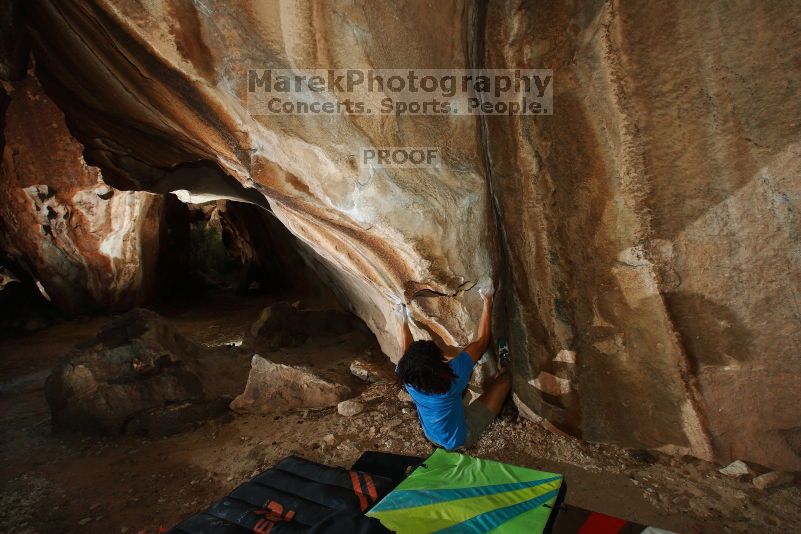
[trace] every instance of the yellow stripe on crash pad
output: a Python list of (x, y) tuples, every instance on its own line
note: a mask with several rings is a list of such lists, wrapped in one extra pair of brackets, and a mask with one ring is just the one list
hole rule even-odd
[(425, 505), (385, 511), (369, 512), (365, 515), (377, 518), (386, 527), (400, 534), (432, 532), (453, 526), (480, 514), (529, 500), (538, 496), (557, 489), (561, 486), (561, 480), (556, 480), (541, 485), (508, 492), (429, 504)]

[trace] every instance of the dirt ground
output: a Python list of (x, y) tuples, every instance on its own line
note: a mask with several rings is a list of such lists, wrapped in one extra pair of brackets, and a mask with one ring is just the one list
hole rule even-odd
[[(16, 533), (63, 532), (124, 533), (155, 532), (210, 504), (250, 477), (291, 453), (331, 465), (350, 466), (363, 451), (369, 449), (427, 456), (433, 450), (423, 437), (412, 405), (397, 399), (398, 388), (391, 384), (364, 386), (348, 375), (347, 366), (353, 357), (378, 359), (374, 343), (364, 335), (310, 340), (301, 347), (262, 356), (281, 361), (301, 361), (327, 374), (337, 372), (367, 406), (363, 413), (348, 419), (337, 414), (335, 409), (298, 411), (276, 416), (248, 415), (210, 421), (193, 430), (159, 439), (128, 437), (106, 438), (51, 434), (49, 412), (42, 389), (50, 368), (77, 342), (93, 336), (108, 317), (96, 317), (55, 325), (31, 335), (0, 341), (0, 532)], [(747, 480), (730, 479), (717, 472), (718, 466), (700, 461), (586, 443), (549, 432), (536, 424), (518, 417), (509, 405), (470, 453), (476, 456), (562, 473), (566, 475), (568, 503), (677, 532), (796, 532), (801, 514), (801, 489), (797, 483), (765, 491), (756, 490)], [(215, 377), (209, 393), (234, 395), (242, 391), (252, 356), (235, 345), (269, 299), (251, 297), (216, 300), (201, 306), (191, 302), (155, 308), (187, 336), (208, 347), (204, 362), (206, 378)]]

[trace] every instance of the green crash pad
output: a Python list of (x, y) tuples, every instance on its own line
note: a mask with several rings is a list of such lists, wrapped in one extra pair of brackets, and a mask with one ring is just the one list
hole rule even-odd
[(437, 532), (442, 533), (538, 533), (544, 530), (564, 479), (561, 475), (524, 468), (437, 449), (429, 458), (366, 514), (377, 519), (386, 527), (400, 534)]

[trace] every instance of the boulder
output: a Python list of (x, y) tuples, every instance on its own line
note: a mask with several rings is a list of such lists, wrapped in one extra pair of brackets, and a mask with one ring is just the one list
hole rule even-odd
[(791, 483), (794, 479), (794, 474), (787, 472), (779, 472), (773, 471), (755, 477), (752, 482), (755, 487), (760, 490), (764, 490), (780, 486)]
[(301, 309), (287, 302), (278, 302), (264, 309), (258, 318), (246, 333), (244, 343), (246, 347), (264, 351), (273, 351), (283, 347), (290, 347), (302, 344), (311, 336), (320, 337), (340, 335), (354, 329), (356, 325), (353, 316), (347, 313), (331, 309)]
[(270, 362), (257, 354), (252, 357), (251, 369), (244, 392), (235, 398), (230, 406), (232, 410), (242, 413), (276, 413), (298, 408), (322, 408), (336, 405), (350, 395), (349, 387), (324, 380), (307, 369)]
[(718, 470), (722, 474), (731, 477), (738, 477), (747, 475), (751, 473), (750, 469), (746, 463), (739, 460), (735, 460), (725, 467)]
[(94, 339), (76, 347), (63, 362), (52, 371), (45, 384), (46, 397), (51, 410), (53, 428), (57, 430), (70, 430), (115, 435), (123, 433), (129, 421), (142, 412), (174, 404), (204, 399), (204, 391), (201, 381), (193, 369), (198, 348), (178, 333), (158, 314), (144, 309), (135, 309), (106, 324)]
[(379, 364), (358, 359), (356, 359), (351, 362), (349, 369), (352, 374), (361, 380), (370, 383), (385, 383), (393, 380), (394, 378), (391, 372), (387, 369)]

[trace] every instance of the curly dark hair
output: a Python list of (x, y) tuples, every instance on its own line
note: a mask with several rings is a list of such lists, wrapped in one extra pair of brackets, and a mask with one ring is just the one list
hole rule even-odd
[(425, 340), (420, 340), (412, 343), (408, 348), (398, 363), (396, 370), (397, 379), (402, 384), (407, 384), (422, 392), (436, 394), (441, 394), (449, 391), (456, 376), (444, 357), (442, 352), (433, 341)]

